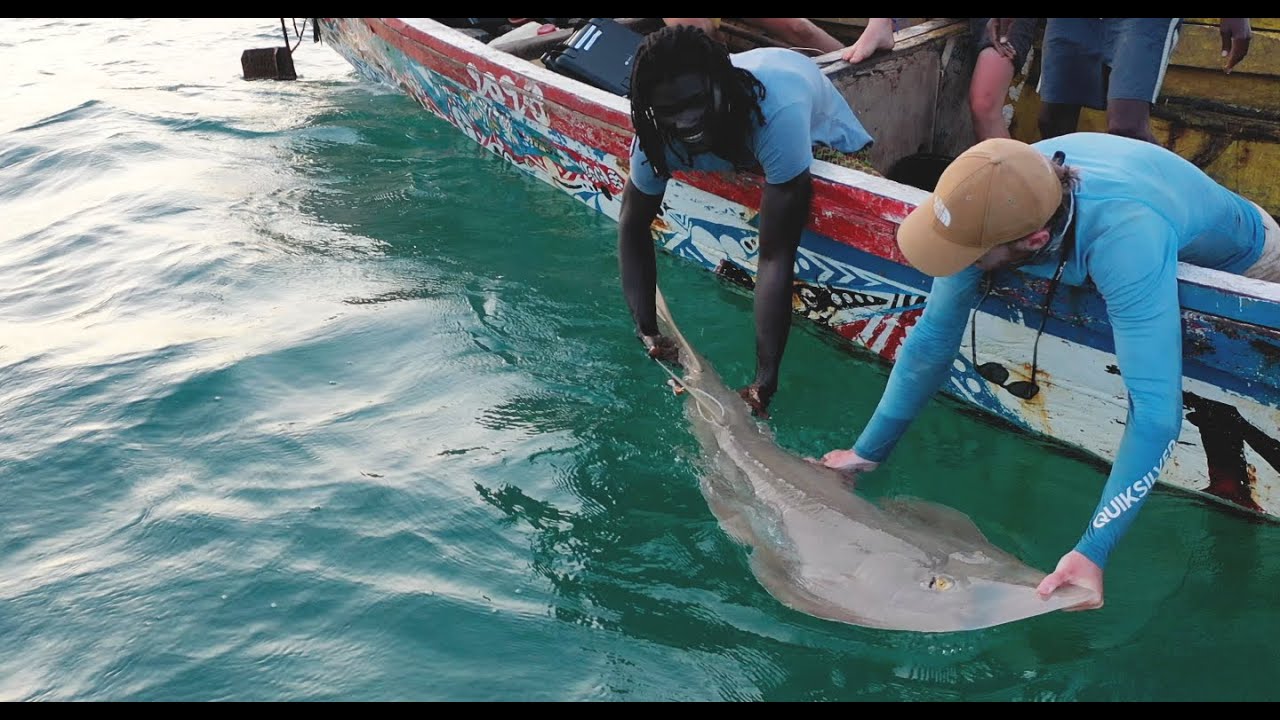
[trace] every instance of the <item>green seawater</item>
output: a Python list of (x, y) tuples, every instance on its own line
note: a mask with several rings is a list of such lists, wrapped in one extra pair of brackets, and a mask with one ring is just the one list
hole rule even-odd
[[(980, 632), (932, 635), (871, 630), (814, 619), (778, 604), (752, 577), (746, 552), (720, 529), (699, 491), (699, 449), (662, 374), (633, 337), (617, 279), (612, 221), (507, 165), (401, 94), (366, 83), (333, 51), (306, 38), (296, 51), (297, 82), (242, 81), (240, 51), (281, 43), (279, 19), (22, 19), (1, 21), (0, 192), (0, 700), (14, 701), (401, 700), (1276, 700), (1280, 528), (1161, 488), (1110, 562), (1103, 610), (1049, 615)], [(1104, 469), (936, 400), (881, 470), (860, 479), (859, 492), (922, 496), (968, 513), (995, 542), (1047, 571), (1081, 534), (1106, 476)], [(797, 323), (772, 423), (783, 446), (809, 456), (850, 443), (877, 403), (888, 369)], [(660, 280), (684, 330), (730, 382), (746, 382), (753, 370), (751, 296), (696, 268), (660, 255)]]

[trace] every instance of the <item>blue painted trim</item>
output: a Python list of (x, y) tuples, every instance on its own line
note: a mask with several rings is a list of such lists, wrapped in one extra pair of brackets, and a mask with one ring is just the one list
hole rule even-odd
[(1261, 326), (1269, 329), (1280, 330), (1280, 303), (1268, 300), (1249, 297), (1185, 282), (1179, 282), (1179, 300), (1183, 308), (1232, 319), (1242, 323)]
[[(1216, 333), (1209, 351), (1192, 353), (1191, 348), (1184, 349), (1184, 376), (1217, 386), (1274, 407), (1280, 407), (1280, 365), (1250, 343), (1261, 340), (1259, 336), (1233, 337), (1224, 333)], [(1104, 300), (1092, 289), (1063, 285), (1054, 299), (1044, 333), (1114, 355), (1114, 342)], [(1036, 328), (1042, 318), (1041, 305), (1047, 285), (1046, 281), (1015, 272), (999, 274), (995, 289), (982, 307), (983, 314)], [(814, 233), (806, 233), (803, 244), (812, 251), (842, 263), (858, 267), (928, 296), (932, 280), (917, 271)], [(866, 286), (827, 283), (833, 289), (868, 291)], [(1195, 287), (1207, 298), (1221, 293)], [(1254, 310), (1266, 310), (1267, 301), (1256, 301)], [(1233, 307), (1240, 307), (1239, 297), (1232, 296)], [(1019, 297), (1036, 298), (1030, 303), (1014, 299)], [(1228, 313), (1205, 313), (1233, 318)], [(1061, 318), (1074, 318), (1084, 322), (1069, 322)], [(815, 282), (815, 277), (806, 277), (806, 281)]]

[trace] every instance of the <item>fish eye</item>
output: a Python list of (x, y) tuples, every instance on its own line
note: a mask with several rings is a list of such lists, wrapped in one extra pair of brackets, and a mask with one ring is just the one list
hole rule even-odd
[(927, 587), (932, 590), (943, 592), (950, 590), (955, 584), (953, 579), (945, 575), (938, 574), (931, 577), (927, 583)]

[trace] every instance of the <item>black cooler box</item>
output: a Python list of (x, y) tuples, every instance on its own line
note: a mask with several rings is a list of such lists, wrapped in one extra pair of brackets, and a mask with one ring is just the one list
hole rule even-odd
[(643, 39), (641, 34), (609, 18), (592, 18), (582, 26), (561, 45), (545, 53), (541, 59), (545, 66), (554, 71), (623, 97), (629, 97), (632, 64), (636, 52)]

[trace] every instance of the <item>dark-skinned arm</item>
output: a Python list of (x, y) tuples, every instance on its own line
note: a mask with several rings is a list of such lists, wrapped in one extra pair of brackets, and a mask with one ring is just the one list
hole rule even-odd
[(810, 170), (806, 169), (791, 180), (778, 184), (764, 184), (760, 212), (760, 238), (762, 250), (776, 236), (784, 240), (784, 244), (776, 246), (790, 249), (792, 253), (799, 246), (800, 237), (810, 213), (813, 194), (813, 178)]
[(618, 227), (618, 261), (624, 295), (636, 327), (637, 335), (643, 340), (651, 355), (675, 361), (673, 345), (670, 354), (666, 352), (667, 343), (663, 343), (657, 327), (655, 302), (657, 276), (656, 267), (656, 253), (650, 227), (661, 206), (663, 195), (649, 195), (641, 191), (628, 179), (622, 196)]
[(757, 372), (755, 385), (758, 390), (761, 412), (767, 406), (777, 388), (780, 367), (792, 320), (792, 299), (795, 255), (801, 239), (801, 234), (809, 217), (813, 190), (811, 172), (807, 168), (792, 179), (782, 183), (764, 185), (759, 216), (760, 220), (759, 252), (755, 294), (755, 308), (757, 351)]

